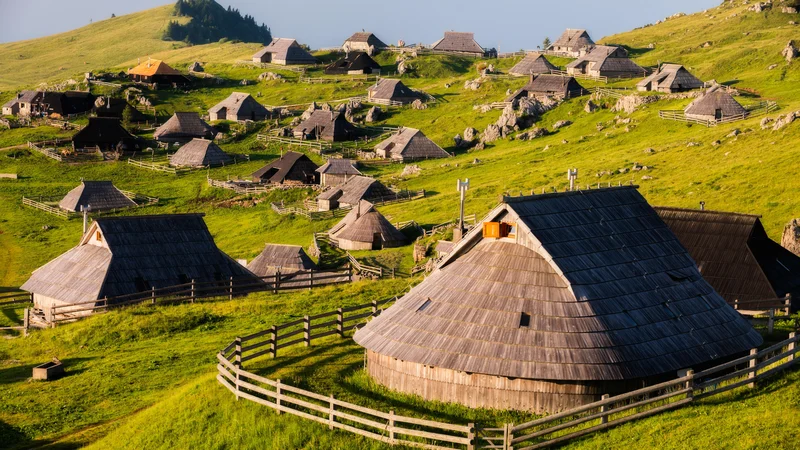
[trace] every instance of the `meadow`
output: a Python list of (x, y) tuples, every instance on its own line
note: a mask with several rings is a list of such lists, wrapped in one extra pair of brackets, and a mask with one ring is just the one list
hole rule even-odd
[[(278, 296), (260, 294), (241, 300), (152, 308), (126, 309), (65, 326), (0, 340), (0, 440), (15, 449), (53, 444), (66, 449), (91, 444), (96, 448), (384, 448), (381, 444), (346, 435), (245, 402), (238, 402), (214, 380), (214, 354), (236, 336), (307, 314), (400, 294), (419, 279), (394, 279)], [(455, 148), (453, 138), (470, 126), (482, 131), (500, 116), (499, 110), (482, 113), (472, 107), (500, 100), (525, 83), (525, 79), (489, 78), (476, 92), (463, 89), (464, 82), (477, 78), (477, 60), (437, 56), (416, 57), (402, 82), (433, 95), (438, 101), (424, 111), (392, 107), (377, 124), (418, 128), (456, 157), (419, 163), (420, 175), (401, 177), (404, 165), (365, 166), (364, 172), (396, 188), (427, 191), (424, 199), (379, 208), (392, 222), (414, 220), (426, 228), (454, 218), (458, 211), (457, 179), (471, 179), (465, 212), (481, 216), (498, 203), (501, 196), (566, 189), (568, 168), (579, 168), (579, 186), (635, 183), (651, 204), (695, 208), (704, 200), (708, 209), (759, 214), (770, 237), (779, 241), (785, 223), (798, 216), (800, 125), (794, 123), (778, 131), (760, 128), (760, 117), (711, 128), (658, 119), (658, 110), (682, 109), (690, 100), (664, 100), (644, 105), (631, 114), (612, 111), (616, 99), (601, 97), (599, 112), (584, 112), (587, 97), (572, 99), (537, 119), (535, 126), (551, 130), (556, 121), (570, 120), (572, 125), (531, 141), (504, 139), (472, 151)], [(21, 197), (62, 196), (84, 179), (111, 179), (119, 188), (159, 198), (159, 204), (133, 210), (131, 214), (202, 212), (219, 248), (235, 258), (253, 259), (267, 242), (310, 246), (312, 233), (328, 230), (336, 220), (316, 221), (273, 213), (269, 201), (295, 202), (314, 194), (307, 190), (270, 193), (258, 206), (244, 207), (233, 192), (209, 187), (206, 179), (243, 178), (290, 148), (256, 142), (257, 130), (221, 145), (228, 152), (250, 155), (250, 162), (178, 176), (142, 170), (121, 162), (62, 164), (18, 147), (30, 141), (69, 136), (69, 132), (40, 126), (0, 132), (0, 173), (18, 173), (19, 180), (0, 179), (0, 291), (18, 288), (33, 270), (75, 245), (82, 234), (80, 220), (67, 221), (21, 206)], [(148, 92), (161, 119), (177, 111), (203, 112), (235, 91), (251, 93), (262, 104), (279, 105), (329, 101), (365, 94), (368, 83), (354, 81), (325, 84), (299, 84), (297, 73), (278, 70), (284, 80), (256, 82), (263, 69), (234, 64), (257, 50), (254, 44), (220, 43), (196, 46), (160, 41), (158, 31), (169, 19), (167, 8), (157, 9), (98, 22), (70, 33), (0, 46), (0, 100), (5, 101), (16, 90), (93, 71), (128, 68), (147, 55), (164, 60), (182, 70), (195, 60), (224, 82), (184, 92), (169, 90)], [(741, 101), (775, 100), (781, 109), (770, 117), (800, 110), (800, 66), (783, 61), (781, 50), (798, 31), (778, 9), (757, 13), (726, 4), (707, 12), (682, 17), (601, 40), (626, 46), (640, 65), (679, 61), (703, 80), (715, 79), (743, 91)], [(569, 445), (581, 449), (632, 446), (671, 448), (707, 448), (724, 441), (728, 448), (791, 448), (800, 427), (800, 385), (796, 371), (751, 391), (743, 390), (605, 432)], [(380, 390), (359, 370), (360, 348), (334, 340), (257, 363), (265, 375), (282, 377), (374, 407), (408, 408), (421, 416), (457, 420), (519, 421), (515, 413), (467, 410), (453, 405), (434, 404)], [(32, 366), (57, 356), (67, 364), (68, 376), (54, 383), (33, 383), (28, 380)], [(410, 246), (388, 252), (357, 252), (358, 259), (407, 270), (412, 264)], [(393, 69), (396, 54), (383, 53), (377, 59), (387, 72)], [(0, 314), (0, 326), (19, 321), (18, 309)], [(520, 58), (487, 61), (505, 72)], [(635, 80), (612, 82), (609, 87), (633, 88)], [(648, 166), (648, 171), (620, 171), (638, 164)], [(580, 81), (589, 89), (598, 83)]]

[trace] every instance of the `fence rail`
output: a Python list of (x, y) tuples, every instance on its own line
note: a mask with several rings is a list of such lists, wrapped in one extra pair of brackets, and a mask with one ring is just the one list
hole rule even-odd
[[(548, 447), (626, 423), (688, 405), (700, 399), (720, 394), (742, 386), (754, 387), (757, 382), (791, 367), (798, 359), (800, 336), (792, 332), (788, 339), (761, 350), (753, 349), (748, 355), (696, 373), (690, 369), (680, 371), (678, 378), (615, 396), (604, 395), (599, 401), (517, 425), (507, 423), (500, 427), (486, 427), (473, 423), (464, 425), (398, 416), (393, 411), (385, 412), (337, 400), (331, 395), (325, 396), (248, 372), (243, 367), (244, 363), (266, 355), (277, 357), (278, 350), (295, 345), (311, 346), (313, 340), (334, 335), (344, 338), (348, 329), (357, 329), (366, 319), (380, 315), (379, 307), (392, 302), (395, 298), (346, 308), (303, 318), (243, 337), (239, 337), (217, 354), (218, 381), (236, 396), (291, 414), (328, 425), (330, 429), (336, 428), (383, 442), (432, 449), (477, 449), (530, 450)], [(397, 435), (414, 436), (415, 440), (401, 440)], [(399, 423), (417, 426), (403, 428)]]
[(190, 171), (187, 169), (177, 168), (162, 164), (152, 162), (148, 162), (139, 160), (135, 160), (131, 158), (128, 158), (127, 163), (136, 167), (154, 171), (167, 173), (177, 175), (188, 173)]
[(48, 213), (54, 215), (63, 219), (68, 220), (77, 215), (78, 214), (55, 207), (46, 204), (29, 198), (23, 197), (22, 200), (22, 204), (25, 206), (31, 207)]
[(383, 268), (375, 266), (372, 266), (360, 263), (353, 255), (346, 251), (346, 255), (350, 263), (355, 271), (361, 274), (366, 274), (383, 278)]
[(549, 74), (558, 75), (564, 77), (570, 77), (578, 79), (583, 79), (601, 82), (607, 84), (609, 79), (607, 76), (594, 76), (580, 73), (576, 74), (570, 74), (566, 71), (560, 70), (555, 70), (551, 69)]
[(779, 108), (776, 102), (772, 101), (761, 102), (748, 108), (746, 112), (744, 113), (717, 119), (702, 119), (687, 116), (683, 110), (662, 110), (658, 112), (661, 119), (693, 124), (697, 124), (710, 127), (742, 120), (767, 114), (775, 111)]

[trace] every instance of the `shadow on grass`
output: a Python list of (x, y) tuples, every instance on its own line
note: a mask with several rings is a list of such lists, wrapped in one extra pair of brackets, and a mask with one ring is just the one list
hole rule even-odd
[[(33, 368), (49, 361), (43, 359), (41, 362), (34, 364), (29, 364), (10, 367), (0, 370), (0, 385), (22, 382), (29, 380), (32, 376)], [(86, 369), (75, 367), (96, 358), (69, 358), (61, 360), (65, 371), (61, 378), (51, 381), (35, 381), (43, 383), (58, 383), (62, 380), (84, 373)]]
[(4, 449), (17, 450), (37, 448), (41, 448), (45, 447), (50, 450), (75, 450), (83, 446), (79, 443), (55, 443), (50, 440), (33, 440), (18, 428), (5, 422), (0, 419), (0, 444)]

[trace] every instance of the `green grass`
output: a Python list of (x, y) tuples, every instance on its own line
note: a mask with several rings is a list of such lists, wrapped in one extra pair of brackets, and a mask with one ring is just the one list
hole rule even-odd
[[(301, 315), (381, 298), (407, 288), (409, 280), (393, 280), (277, 297), (263, 295), (246, 300), (118, 312), (20, 338), (0, 339), (0, 442), (23, 448), (53, 441), (71, 446), (94, 443), (98, 447), (383, 448), (379, 445), (243, 402), (237, 402), (213, 380), (213, 354), (235, 336)], [(704, 200), (709, 209), (761, 214), (768, 233), (777, 240), (785, 223), (797, 215), (799, 124), (777, 131), (759, 129), (760, 117), (711, 129), (659, 120), (657, 110), (683, 108), (690, 100), (659, 101), (630, 114), (611, 112), (612, 100), (602, 99), (603, 109), (591, 115), (583, 111), (586, 98), (571, 100), (540, 118), (535, 126), (551, 128), (556, 121), (570, 119), (574, 124), (533, 142), (503, 140), (469, 153), (453, 147), (453, 137), (469, 126), (482, 130), (500, 116), (499, 110), (481, 114), (473, 106), (501, 100), (525, 79), (492, 79), (476, 91), (464, 91), (464, 81), (477, 78), (476, 60), (425, 55), (409, 62), (414, 69), (403, 79), (406, 84), (434, 95), (439, 101), (426, 110), (390, 109), (379, 124), (418, 128), (457, 157), (420, 163), (419, 176), (401, 177), (402, 165), (366, 166), (364, 172), (396, 187), (427, 191), (428, 198), (379, 208), (394, 221), (414, 220), (426, 227), (454, 218), (459, 210), (455, 179), (471, 179), (465, 212), (481, 215), (497, 204), (499, 196), (566, 188), (566, 169), (579, 168), (579, 185), (635, 182), (651, 204), (694, 207)], [(271, 193), (256, 207), (239, 206), (232, 192), (208, 187), (206, 178), (244, 177), (289, 148), (256, 143), (255, 131), (221, 144), (226, 151), (251, 155), (251, 162), (178, 176), (145, 171), (120, 162), (63, 165), (22, 148), (0, 152), (0, 173), (19, 173), (20, 180), (0, 180), (0, 291), (20, 286), (34, 269), (78, 243), (81, 221), (66, 221), (20, 206), (21, 196), (62, 196), (84, 179), (112, 179), (118, 187), (162, 199), (158, 205), (137, 209), (132, 214), (202, 212), (219, 247), (235, 258), (253, 259), (267, 242), (310, 245), (312, 233), (329, 229), (336, 220), (312, 222), (304, 218), (277, 215), (269, 208), (269, 201), (296, 202), (314, 194), (305, 190)], [(250, 92), (263, 104), (278, 105), (334, 100), (366, 93), (367, 83), (299, 84), (295, 72), (279, 71), (286, 80), (240, 86), (241, 79), (256, 80), (262, 69), (232, 64), (256, 51), (253, 45), (228, 43), (189, 47), (157, 39), (168, 16), (166, 7), (148, 11), (101, 22), (73, 32), (26, 42), (0, 45), (0, 90), (32, 85), (105, 68), (126, 68), (148, 54), (181, 68), (196, 60), (206, 63), (206, 71), (222, 78), (224, 84), (199, 87), (186, 94), (170, 90), (150, 91), (160, 117), (185, 110), (203, 112), (234, 91)], [(768, 98), (777, 101), (783, 113), (800, 109), (800, 65), (784, 63), (779, 53), (796, 32), (786, 14), (745, 12), (746, 6), (726, 6), (604, 39), (628, 46), (643, 66), (665, 61), (683, 63), (703, 79), (713, 79), (755, 92), (741, 98), (745, 104)], [(672, 448), (708, 447), (722, 441), (731, 448), (792, 446), (786, 438), (798, 433), (797, 372), (750, 392), (743, 391), (615, 429), (571, 445), (577, 448), (605, 448), (632, 445)], [(299, 385), (332, 392), (373, 408), (412, 408), (417, 414), (457, 421), (514, 419), (500, 414), (429, 403), (387, 392), (374, 385), (358, 370), (359, 350), (352, 345), (293, 350), (274, 362), (262, 361), (259, 370), (296, 379)], [(357, 257), (368, 264), (407, 271), (414, 265), (411, 246), (379, 252), (356, 252)], [(56, 355), (67, 362), (71, 375), (53, 384), (27, 382), (32, 366)], [(0, 130), (0, 148), (69, 135), (53, 128)], [(394, 53), (377, 56), (385, 71), (395, 70)], [(632, 167), (635, 162), (651, 167), (650, 171), (619, 174), (616, 169)], [(19, 322), (19, 310), (0, 314), (0, 324)], [(490, 61), (504, 72), (518, 59)], [(307, 351), (313, 355), (303, 364), (289, 364)], [(622, 81), (613, 87), (632, 87), (636, 81)], [(629, 125), (616, 123), (617, 117), (632, 119)], [(699, 48), (708, 39), (714, 43), (709, 49)], [(743, 134), (726, 138), (736, 128)], [(322, 76), (320, 68), (308, 76)]]

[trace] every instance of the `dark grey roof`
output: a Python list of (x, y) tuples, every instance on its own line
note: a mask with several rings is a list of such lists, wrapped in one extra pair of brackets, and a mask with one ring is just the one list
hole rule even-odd
[(398, 79), (381, 78), (377, 80), (376, 84), (370, 87), (369, 90), (372, 98), (387, 100), (398, 100), (398, 101), (411, 98), (421, 98), (421, 95), (409, 88)]
[(616, 46), (596, 46), (586, 55), (571, 62), (567, 66), (568, 69), (590, 65), (592, 70), (597, 70), (601, 72), (621, 73), (644, 74), (645, 70), (628, 58), (628, 53), (624, 48)]
[(216, 135), (216, 130), (202, 119), (198, 113), (190, 112), (176, 112), (172, 117), (155, 131), (153, 136), (156, 140), (163, 141), (187, 141), (193, 138), (213, 139)]
[(730, 117), (744, 114), (748, 111), (731, 96), (720, 87), (713, 87), (707, 91), (704, 95), (692, 102), (685, 110), (685, 114), (689, 115), (710, 116), (715, 116), (717, 110), (721, 111), (722, 117)]
[(373, 33), (369, 32), (356, 32), (349, 38), (345, 42), (346, 45), (348, 42), (361, 43), (366, 43), (378, 49), (389, 47), (386, 44), (376, 37)]
[(372, 73), (373, 71), (380, 70), (381, 66), (365, 52), (359, 52), (351, 52), (344, 57), (326, 66), (325, 71), (326, 74), (346, 74), (350, 72), (361, 71), (367, 73)]
[(300, 46), (295, 39), (283, 38), (275, 38), (272, 42), (253, 55), (253, 58), (260, 58), (269, 53), (273, 53), (273, 59), (284, 60), (288, 63), (303, 64), (313, 64), (317, 62), (316, 58)]
[(178, 167), (208, 167), (229, 164), (233, 162), (233, 158), (222, 150), (222, 149), (210, 140), (194, 138), (188, 143), (180, 147), (177, 152), (170, 157), (170, 165)]
[(92, 211), (102, 211), (128, 208), (138, 206), (135, 202), (126, 196), (109, 181), (82, 181), (80, 185), (69, 192), (59, 203), (60, 208), (68, 211), (77, 212), (82, 211), (82, 207), (88, 208)]
[(529, 94), (570, 96), (579, 95), (583, 92), (583, 88), (575, 78), (571, 77), (565, 77), (558, 75), (539, 75), (533, 77), (527, 84), (508, 97), (506, 101), (512, 101)]
[(302, 169), (306, 176), (314, 174), (318, 166), (305, 155), (301, 153), (289, 151), (280, 158), (254, 172), (251, 176), (255, 179), (264, 179), (266, 176), (266, 181), (273, 183), (282, 183), (286, 178), (295, 168), (295, 166), (307, 166), (307, 169)]
[(480, 226), (469, 233), (428, 278), (356, 333), (355, 341), (369, 350), (404, 361), (466, 372), (527, 379), (560, 380), (627, 380), (663, 375), (745, 352), (762, 344), (762, 337), (704, 281), (684, 247), (634, 187), (628, 187), (523, 197), (507, 198), (485, 218), (484, 222), (506, 222), (514, 225), (514, 238), (484, 238)]
[(269, 114), (268, 110), (254, 99), (250, 94), (237, 92), (232, 92), (230, 96), (210, 109), (209, 110), (210, 113), (217, 113), (224, 109), (226, 110), (227, 117), (243, 117), (247, 119), (253, 114), (257, 117), (263, 117)]
[(677, 64), (664, 64), (655, 72), (637, 84), (637, 87), (651, 87), (652, 83), (657, 83), (659, 88), (668, 88), (674, 90), (689, 90), (703, 88), (704, 82), (700, 80), (690, 73), (684, 66)]
[(403, 233), (398, 230), (380, 213), (369, 202), (363, 201), (356, 206), (348, 214), (334, 229), (336, 232), (331, 234), (337, 239), (366, 243), (372, 243), (376, 235), (380, 235), (384, 248), (401, 246), (407, 243), (407, 239)]
[(578, 51), (591, 48), (596, 44), (594, 42), (590, 37), (588, 33), (585, 29), (567, 29), (550, 47), (562, 47), (567, 48), (571, 51)]
[(308, 119), (302, 122), (293, 129), (293, 133), (302, 133), (311, 135), (315, 135), (319, 132), (318, 138), (331, 141), (337, 141), (352, 140), (357, 136), (358, 132), (357, 128), (347, 120), (344, 114), (336, 111), (331, 111), (315, 110)]

